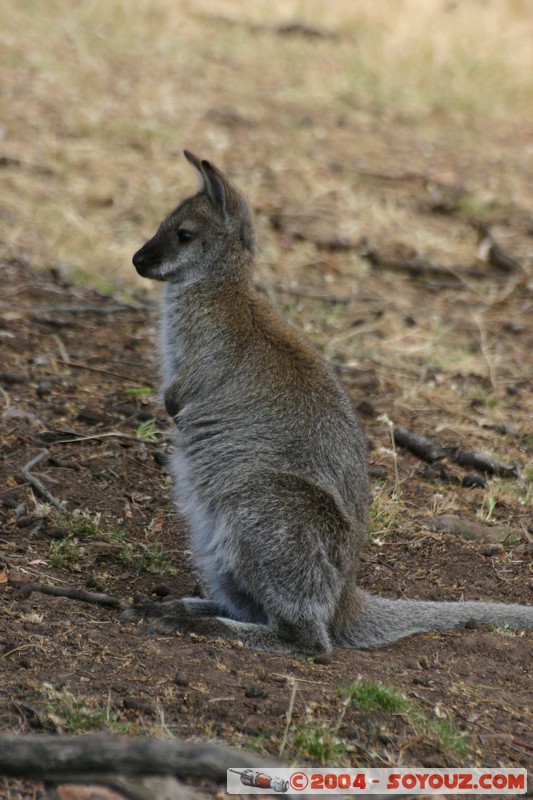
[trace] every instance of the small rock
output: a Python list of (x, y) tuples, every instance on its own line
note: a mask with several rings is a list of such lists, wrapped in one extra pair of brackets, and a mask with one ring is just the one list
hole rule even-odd
[(44, 397), (48, 395), (52, 392), (53, 386), (51, 382), (47, 380), (39, 381), (39, 383), (36, 390), (39, 397)]
[(65, 529), (58, 526), (53, 526), (46, 530), (46, 534), (49, 538), (54, 539), (63, 539), (67, 537), (69, 533)]
[(30, 527), (33, 523), (33, 519), (29, 516), (25, 515), (27, 516), (22, 516), (17, 519), (16, 522), (17, 527), (22, 528), (26, 528)]
[(163, 585), (156, 585), (152, 590), (152, 594), (156, 595), (158, 597), (165, 597), (169, 595), (170, 594), (170, 590), (167, 586)]
[(312, 660), (314, 664), (321, 665), (326, 665), (326, 666), (331, 664), (331, 657), (326, 655), (315, 655)]
[(488, 484), (487, 480), (481, 476), (474, 473), (469, 473), (463, 477), (462, 482), (462, 486), (466, 488), (472, 488), (476, 487), (487, 488)]
[(189, 681), (186, 676), (182, 673), (178, 672), (174, 677), (174, 683), (179, 686), (184, 687), (188, 687), (189, 685)]
[(103, 588), (95, 576), (90, 576), (86, 579), (85, 584), (86, 588), (90, 590), (94, 590), (99, 592), (103, 592)]
[(27, 379), (25, 375), (21, 375), (7, 372), (2, 372), (0, 375), (0, 382), (6, 386), (10, 386), (14, 385), (18, 383), (24, 383)]
[(88, 408), (82, 408), (77, 415), (77, 419), (90, 425), (93, 425), (101, 423), (110, 424), (114, 422), (115, 418), (108, 414), (103, 413), (99, 411)]
[(418, 675), (413, 678), (412, 683), (415, 685), (419, 685), (425, 687), (429, 687), (435, 683), (435, 682), (428, 677), (424, 676), (418, 676)]
[(153, 459), (158, 466), (162, 467), (166, 467), (168, 463), (168, 457), (166, 453), (160, 451), (156, 451), (153, 455)]
[(245, 688), (245, 696), (249, 698), (264, 698), (268, 696), (264, 689), (257, 684), (251, 684)]
[(493, 556), (504, 551), (504, 546), (500, 543), (490, 543), (481, 549), (481, 554), (489, 557)]

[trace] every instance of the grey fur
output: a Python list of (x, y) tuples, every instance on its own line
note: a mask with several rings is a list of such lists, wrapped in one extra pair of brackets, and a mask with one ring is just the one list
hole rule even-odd
[(442, 603), (387, 599), (369, 595), (356, 586), (356, 572), (360, 550), (366, 538), (368, 495), (365, 440), (348, 398), (328, 363), (256, 294), (251, 283), (254, 242), (252, 213), (246, 199), (213, 165), (186, 153), (199, 178), (200, 192), (185, 201), (164, 220), (155, 236), (133, 257), (139, 274), (166, 282), (162, 303), (161, 344), (162, 382), (166, 407), (175, 422), (176, 452), (172, 464), (177, 496), (190, 531), (193, 555), (209, 600), (185, 599), (135, 606), (124, 614), (130, 618), (151, 618), (153, 630), (168, 632), (182, 627), (208, 636), (239, 640), (250, 646), (290, 653), (328, 653), (333, 645), (356, 648), (378, 647), (415, 633), (451, 629), (474, 621), (533, 629), (533, 607), (492, 603)]

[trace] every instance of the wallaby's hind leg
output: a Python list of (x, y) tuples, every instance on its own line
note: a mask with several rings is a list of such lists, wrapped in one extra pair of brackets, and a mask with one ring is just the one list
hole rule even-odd
[(223, 615), (227, 612), (220, 604), (207, 599), (197, 598), (166, 598), (160, 601), (144, 601), (136, 602), (122, 611), (118, 617), (123, 620), (138, 621), (145, 619), (156, 619), (173, 614), (177, 622), (181, 620), (186, 621), (201, 617), (211, 617)]
[(204, 550), (197, 555), (197, 564), (211, 599), (192, 605), (190, 599), (146, 604), (127, 613), (128, 618), (144, 618), (150, 620), (152, 630), (164, 633), (180, 630), (193, 631), (209, 637), (243, 641), (247, 646), (290, 653), (328, 653), (331, 649), (330, 630), (344, 581), (343, 562), (339, 557), (338, 539), (349, 539), (351, 531), (335, 499), (322, 489), (295, 475), (263, 473), (251, 476), (220, 503), (219, 522)]
[(223, 616), (225, 610), (215, 602), (197, 598), (172, 599), (155, 602), (142, 602), (129, 607), (120, 614), (120, 619), (138, 621), (145, 620), (150, 621), (149, 631), (165, 634), (171, 634), (178, 630), (199, 633), (213, 639), (220, 638), (233, 641), (241, 641), (248, 646), (260, 649), (275, 650), (288, 654), (329, 652), (331, 648), (327, 631), (314, 623), (310, 623), (302, 620), (297, 624), (282, 620), (272, 626), (262, 624), (243, 622)]
[(331, 643), (327, 631), (312, 623), (300, 625), (284, 622), (270, 626), (259, 624), (242, 622), (221, 617), (196, 617), (181, 621), (172, 613), (154, 620), (150, 625), (149, 630), (159, 633), (168, 634), (181, 630), (200, 634), (210, 639), (221, 639), (241, 642), (247, 647), (279, 652), (290, 655), (306, 654), (311, 655), (331, 652)]
[(120, 619), (134, 621), (149, 620), (149, 631), (164, 634), (171, 634), (178, 630), (199, 633), (211, 639), (221, 638), (232, 641), (242, 641), (246, 646), (292, 654), (306, 653), (311, 654), (326, 653), (331, 650), (330, 638), (325, 625), (315, 620), (308, 620), (302, 616), (297, 620), (278, 619), (270, 625), (239, 621), (226, 616), (226, 609), (214, 601), (197, 598), (174, 598), (156, 602), (150, 601), (138, 603), (124, 610), (120, 615)]
[(248, 646), (290, 653), (323, 653), (331, 650), (330, 630), (344, 581), (343, 560), (339, 558), (338, 539), (350, 540), (351, 530), (335, 498), (298, 475), (266, 473), (251, 475), (220, 501), (217, 527), (203, 550), (196, 553), (196, 561), (211, 600), (227, 610), (215, 618), (201, 619), (183, 614), (183, 608), (175, 605), (166, 613), (159, 608), (152, 629), (167, 633), (177, 628), (190, 630), (211, 637), (243, 641)]

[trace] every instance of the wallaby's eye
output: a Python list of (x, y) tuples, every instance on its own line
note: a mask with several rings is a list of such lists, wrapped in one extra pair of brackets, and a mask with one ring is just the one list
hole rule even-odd
[(178, 240), (182, 243), (188, 243), (193, 239), (194, 235), (192, 232), (186, 229), (178, 229), (177, 234)]

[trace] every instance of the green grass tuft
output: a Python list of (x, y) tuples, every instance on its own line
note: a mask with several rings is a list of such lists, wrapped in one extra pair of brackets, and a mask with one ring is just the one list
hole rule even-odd
[(430, 716), (393, 687), (387, 686), (378, 682), (368, 681), (361, 681), (351, 685), (340, 693), (347, 698), (349, 705), (358, 707), (367, 712), (378, 709), (388, 713), (402, 715), (411, 725), (418, 735), (425, 736), (434, 742), (441, 750), (451, 752), (457, 757), (464, 757), (468, 755), (468, 748), (462, 733), (456, 730), (452, 723), (446, 717)]

